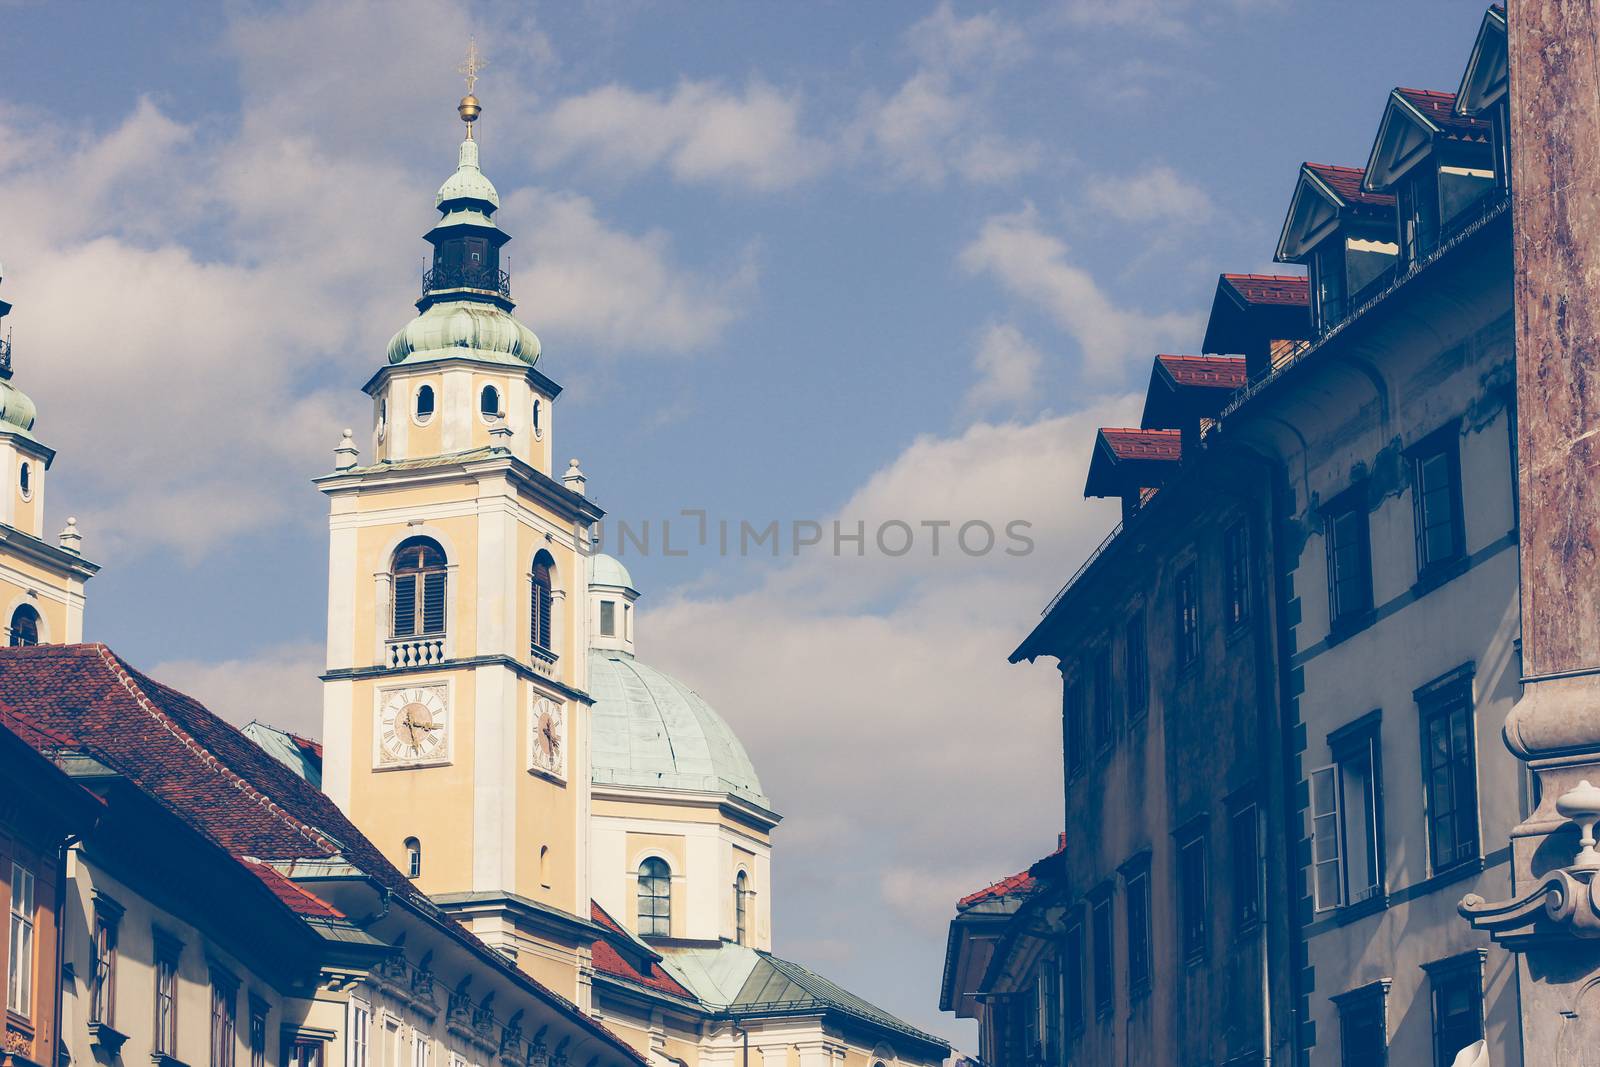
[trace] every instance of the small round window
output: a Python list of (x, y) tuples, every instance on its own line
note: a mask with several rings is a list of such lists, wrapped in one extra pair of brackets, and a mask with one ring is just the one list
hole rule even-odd
[(535, 399), (532, 409), (532, 427), (535, 438), (542, 438), (544, 430), (542, 418), (543, 409), (542, 400)]
[(425, 384), (419, 387), (416, 394), (415, 416), (418, 423), (426, 423), (433, 417), (435, 410), (435, 394), (432, 386)]
[(480, 413), (484, 419), (491, 420), (499, 417), (501, 413), (499, 391), (492, 385), (485, 385), (482, 390), (480, 396)]
[(25, 461), (20, 465), (19, 478), (19, 488), (21, 496), (25, 500), (31, 499), (33, 488), (32, 468), (31, 463)]

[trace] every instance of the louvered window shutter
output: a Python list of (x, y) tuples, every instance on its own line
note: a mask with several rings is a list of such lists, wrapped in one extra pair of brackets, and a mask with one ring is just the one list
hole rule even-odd
[(416, 632), (416, 586), (417, 578), (414, 574), (395, 577), (394, 589), (393, 634), (397, 637), (413, 636)]
[(423, 575), (423, 583), (422, 632), (426, 634), (439, 634), (445, 632), (446, 608), (446, 592), (447, 574), (443, 572), (431, 572)]

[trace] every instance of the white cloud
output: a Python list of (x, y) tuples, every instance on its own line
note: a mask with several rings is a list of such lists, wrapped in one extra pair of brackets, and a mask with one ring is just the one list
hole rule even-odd
[(1202, 188), (1185, 180), (1175, 169), (1165, 165), (1154, 165), (1134, 174), (1122, 176), (1098, 176), (1089, 181), (1087, 191), (1090, 202), (1112, 217), (1124, 222), (1134, 223), (1171, 222), (1188, 225), (1201, 223), (1209, 219), (1213, 212), (1212, 200)]
[[(51, 115), (0, 109), (0, 221), (17, 344), (17, 384), (40, 403), (38, 433), (62, 454), (52, 505), (83, 515), (87, 550), (102, 562), (171, 547), (191, 561), (262, 528), (317, 512), (304, 479), (325, 470), (340, 428), (364, 417), (365, 403), (353, 386), (377, 367), (387, 338), (409, 318), (426, 246), (417, 239), (434, 218), (430, 194), (451, 168), (460, 125), (443, 112), (419, 162), (416, 116), (455, 97), (453, 42), (466, 39), (464, 12), (416, 2), (375, 5), (364, 1), (353, 6), (323, 1), (260, 17), (241, 8), (227, 41), (244, 89), (237, 124), (190, 126), (143, 99), (111, 130), (100, 133)], [(755, 269), (749, 253), (723, 272), (706, 273), (678, 260), (664, 231), (633, 233), (611, 224), (588, 199), (502, 183), (507, 228), (539, 238), (510, 246), (515, 285), (529, 324), (552, 340), (581, 340), (616, 358), (694, 350), (715, 340), (753, 291)], [(490, 171), (530, 121), (507, 90), (484, 155)], [(413, 58), (405, 66), (350, 64), (345, 56), (381, 51)], [(501, 55), (508, 87), (520, 66), (510, 51)]]
[(1134, 30), (1158, 35), (1175, 36), (1185, 33), (1189, 28), (1186, 16), (1193, 7), (1192, 0), (1066, 0), (1063, 10), (1067, 23), (1078, 27)]
[(1013, 294), (1043, 309), (1080, 345), (1086, 370), (1102, 378), (1116, 377), (1129, 359), (1146, 359), (1178, 342), (1195, 339), (1201, 324), (1198, 314), (1148, 313), (1120, 306), (1103, 290), (1089, 271), (1073, 262), (1065, 242), (1041, 228), (1036, 212), (1030, 208), (1017, 213), (993, 216), (984, 223), (977, 238), (962, 251), (959, 262), (971, 273), (991, 275)]
[(528, 260), (515, 261), (514, 279), (523, 292), (528, 293), (535, 329), (580, 338), (617, 350), (686, 352), (710, 342), (737, 316), (740, 301), (747, 298), (755, 285), (755, 269), (749, 257), (726, 277), (713, 280), (673, 262), (668, 235), (659, 230), (636, 236), (610, 227), (600, 219), (591, 200), (577, 195), (525, 190), (508, 197), (502, 214), (524, 220), (530, 231), (539, 235)]
[(1043, 155), (1038, 142), (1013, 138), (1000, 132), (993, 103), (995, 76), (1023, 62), (1032, 50), (1020, 28), (993, 13), (961, 18), (945, 3), (906, 32), (906, 47), (918, 60), (918, 67), (892, 94), (868, 94), (846, 139), (882, 160), (895, 180), (936, 186), (952, 177), (978, 184), (1004, 183), (1035, 168)]
[(323, 734), (320, 713), (322, 704), (320, 674), (325, 658), (321, 647), (306, 641), (269, 647), (253, 655), (217, 662), (180, 659), (156, 664), (148, 673), (164, 684), (187, 694), (238, 727), (255, 719), (315, 739)]
[(967, 392), (964, 405), (970, 410), (985, 411), (997, 408), (1020, 409), (1035, 399), (1036, 378), (1043, 361), (1043, 354), (1029, 342), (1016, 327), (1008, 324), (990, 324), (982, 333), (974, 363), (981, 377)]
[(661, 165), (678, 180), (687, 183), (712, 181), (764, 191), (787, 188), (816, 175), (828, 161), (826, 145), (799, 132), (800, 100), (756, 81), (740, 94), (708, 82), (683, 81), (670, 94), (642, 92), (614, 83), (559, 102), (545, 117), (541, 135), (531, 142), (535, 164), (548, 165), (578, 156), (603, 169), (628, 176)]

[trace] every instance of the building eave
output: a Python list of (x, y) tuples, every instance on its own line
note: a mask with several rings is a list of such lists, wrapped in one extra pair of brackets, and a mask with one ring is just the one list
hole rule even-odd
[(72, 552), (50, 545), (42, 540), (6, 524), (0, 522), (0, 541), (31, 561), (54, 569), (67, 571), (84, 580), (94, 576), (99, 571), (100, 566)]

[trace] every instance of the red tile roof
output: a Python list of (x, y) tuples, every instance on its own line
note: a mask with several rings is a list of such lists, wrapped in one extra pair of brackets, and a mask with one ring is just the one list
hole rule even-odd
[(1178, 462), (1181, 458), (1181, 434), (1179, 430), (1163, 429), (1114, 428), (1101, 428), (1098, 435), (1105, 443), (1117, 460), (1147, 460), (1163, 462)]
[[(1027, 896), (1037, 888), (1037, 880), (1030, 871), (1037, 862), (1028, 868), (999, 880), (986, 887), (964, 897), (957, 902), (957, 909), (961, 910), (986, 901), (1012, 896)], [(1058, 834), (1057, 848), (1046, 859), (1062, 854), (1066, 847), (1066, 833)]]
[(1362, 186), (1366, 170), (1361, 167), (1350, 167), (1328, 164), (1307, 162), (1302, 165), (1331, 188), (1346, 203), (1382, 207), (1393, 206), (1396, 201), (1393, 194), (1368, 192)]
[(1244, 357), (1208, 355), (1200, 356), (1163, 354), (1156, 357), (1159, 364), (1178, 386), (1233, 390), (1243, 387), (1247, 381), (1246, 362)]
[(1309, 306), (1309, 292), (1307, 278), (1302, 275), (1223, 274), (1222, 279), (1234, 292), (1242, 302), (1247, 304), (1289, 306)]
[[(610, 940), (603, 938), (595, 941), (591, 947), (592, 960), (596, 970), (600, 973), (686, 1000), (695, 1001), (696, 997), (661, 967), (657, 959), (642, 957), (643, 968), (636, 966), (623, 956)], [(615, 937), (626, 942), (633, 942), (633, 937), (596, 902), (591, 901), (591, 917), (594, 922), (612, 932)]]
[(241, 860), (274, 894), (281, 901), (299, 915), (320, 918), (345, 918), (342, 912), (297, 884), (270, 865), (246, 857)]
[(1442, 131), (1442, 135), (1450, 139), (1485, 143), (1489, 142), (1491, 135), (1491, 124), (1488, 120), (1458, 114), (1455, 109), (1456, 93), (1397, 87), (1394, 91)]

